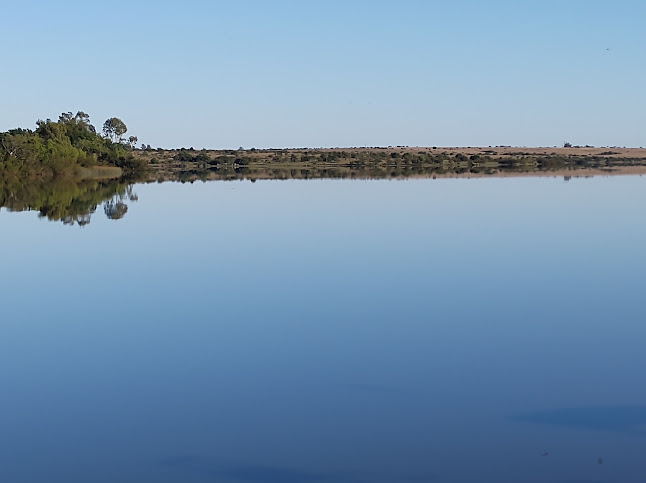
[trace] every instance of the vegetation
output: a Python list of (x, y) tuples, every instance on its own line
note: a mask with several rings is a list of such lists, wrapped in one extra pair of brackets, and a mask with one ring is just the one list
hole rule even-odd
[(599, 154), (569, 154), (561, 153), (539, 154), (530, 152), (507, 150), (502, 153), (493, 149), (451, 150), (440, 150), (433, 148), (410, 150), (395, 148), (357, 148), (341, 150), (295, 149), (291, 150), (245, 150), (196, 151), (192, 149), (168, 150), (139, 150), (134, 155), (146, 160), (153, 168), (150, 176), (159, 181), (174, 180), (185, 181), (204, 180), (318, 178), (391, 178), (457, 176), (464, 175), (492, 176), (505, 174), (546, 173), (561, 171), (579, 171), (583, 174), (593, 169), (609, 172), (628, 167), (646, 167), (646, 159), (638, 157), (627, 157), (616, 152), (599, 150)]
[(122, 136), (128, 131), (124, 122), (117, 118), (108, 119), (103, 127), (103, 136), (99, 135), (86, 113), (79, 111), (75, 116), (70, 112), (62, 114), (56, 122), (49, 119), (37, 121), (35, 130), (16, 128), (0, 134), (0, 178), (37, 178), (44, 179), (76, 175), (82, 167), (109, 166), (121, 168), (126, 175), (141, 174), (148, 164), (144, 159), (134, 157), (132, 153), (137, 138), (133, 136), (125, 143)]
[[(100, 169), (117, 168), (124, 177), (138, 176), (147, 171), (152, 179), (228, 179), (246, 177), (252, 179), (298, 177), (379, 177), (434, 176), (452, 174), (492, 174), (504, 172), (524, 172), (581, 169), (611, 169), (618, 166), (645, 166), (646, 159), (632, 159), (611, 151), (598, 150), (598, 154), (546, 153), (539, 154), (519, 151), (498, 145), (495, 149), (454, 149), (390, 147), (386, 148), (310, 149), (227, 150), (213, 151), (188, 149), (170, 150), (156, 149), (144, 144), (137, 150), (137, 136), (125, 137), (129, 130), (121, 119), (114, 117), (105, 120), (99, 135), (86, 113), (79, 111), (74, 115), (70, 112), (61, 114), (58, 121), (37, 121), (35, 130), (17, 128), (0, 134), (0, 178), (49, 179), (67, 176), (74, 177)], [(565, 148), (578, 148), (569, 143), (565, 143)]]
[(126, 215), (129, 201), (136, 201), (131, 184), (137, 181), (169, 181), (192, 182), (196, 180), (351, 178), (388, 178), (466, 176), (492, 176), (512, 174), (557, 173), (567, 180), (572, 176), (637, 170), (646, 173), (646, 151), (615, 148), (611, 150), (595, 149), (591, 146), (574, 146), (568, 142), (560, 149), (495, 147), (483, 148), (410, 148), (401, 146), (384, 148), (307, 149), (196, 150), (192, 148), (173, 150), (154, 149), (145, 143), (137, 150), (137, 136), (125, 137), (129, 130), (121, 119), (113, 117), (105, 121), (99, 135), (85, 112), (63, 113), (57, 121), (37, 121), (35, 130), (17, 128), (0, 134), (0, 206), (12, 211), (36, 210), (40, 216), (70, 224), (86, 225), (101, 203), (108, 219), (119, 219)]

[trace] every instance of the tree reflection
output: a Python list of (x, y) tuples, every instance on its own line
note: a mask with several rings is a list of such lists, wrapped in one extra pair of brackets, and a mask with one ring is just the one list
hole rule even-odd
[(128, 210), (128, 206), (125, 202), (126, 200), (134, 202), (138, 201), (138, 196), (134, 193), (132, 185), (128, 185), (124, 190), (116, 194), (111, 199), (104, 201), (104, 212), (108, 219), (115, 220), (122, 219), (126, 214)]
[(138, 197), (133, 188), (132, 182), (127, 180), (83, 180), (64, 178), (45, 181), (0, 178), (0, 206), (11, 212), (37, 211), (40, 218), (45, 218), (51, 221), (59, 221), (66, 225), (77, 225), (82, 227), (89, 224), (99, 205), (104, 203), (104, 212), (107, 218), (114, 220), (122, 219), (128, 211), (128, 203), (137, 201)]
[(108, 219), (114, 220), (118, 220), (124, 217), (128, 210), (128, 206), (122, 201), (109, 200), (105, 202), (104, 207), (104, 211)]

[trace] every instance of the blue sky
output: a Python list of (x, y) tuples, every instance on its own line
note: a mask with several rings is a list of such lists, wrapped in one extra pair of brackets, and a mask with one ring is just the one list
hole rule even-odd
[(84, 110), (98, 127), (107, 117), (120, 116), (140, 141), (158, 147), (232, 148), (406, 145), (468, 146), (483, 145), (553, 146), (568, 142), (601, 146), (646, 146), (646, 28), (646, 1), (437, 1), (395, 0), (258, 1), (128, 1), (99, 2), (27, 0), (12, 2), (3, 0), (0, 44), (4, 46), (0, 85), (0, 131), (17, 126), (32, 127), (37, 118), (56, 118), (61, 112)]

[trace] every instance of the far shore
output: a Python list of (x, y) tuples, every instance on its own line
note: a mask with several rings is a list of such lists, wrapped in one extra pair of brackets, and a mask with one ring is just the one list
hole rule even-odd
[(133, 151), (134, 156), (149, 167), (149, 178), (156, 181), (233, 180), (344, 178), (369, 179), (527, 177), (561, 177), (565, 178), (646, 174), (646, 148), (601, 148), (583, 147), (543, 148), (499, 147), (407, 147), (312, 149), (240, 149), (236, 150), (156, 149), (138, 149)]
[(646, 148), (604, 147), (523, 147), (501, 146), (491, 146), (487, 147), (410, 147), (388, 148), (377, 148), (378, 150), (385, 149), (390, 151), (411, 152), (446, 152), (450, 154), (479, 155), (483, 156), (487, 155), (493, 158), (522, 155), (539, 156), (600, 156), (614, 158), (631, 158), (646, 159)]
[(573, 147), (516, 147), (510, 146), (466, 147), (421, 147), (399, 146), (390, 146), (386, 147), (347, 147), (325, 148), (269, 148), (257, 149), (253, 148), (232, 150), (222, 149), (194, 149), (190, 148), (156, 149), (149, 151), (136, 150), (140, 152), (153, 152), (173, 154), (185, 150), (207, 153), (217, 155), (225, 153), (238, 152), (253, 157), (260, 158), (272, 153), (279, 152), (298, 154), (309, 152), (320, 152), (377, 153), (381, 152), (392, 153), (426, 153), (433, 154), (446, 153), (450, 155), (462, 154), (466, 156), (476, 155), (497, 158), (515, 156), (598, 156), (613, 158), (631, 158), (646, 159), (646, 148), (640, 147), (627, 148), (623, 147), (593, 147), (589, 146)]
[(586, 178), (598, 176), (618, 176), (627, 175), (640, 176), (646, 174), (646, 165), (642, 166), (622, 166), (602, 169), (596, 168), (566, 169), (521, 172), (511, 171), (497, 171), (491, 174), (483, 173), (446, 173), (430, 175), (410, 176), (408, 178), (473, 178), (491, 178), (534, 177), (562, 177), (566, 179), (573, 178)]

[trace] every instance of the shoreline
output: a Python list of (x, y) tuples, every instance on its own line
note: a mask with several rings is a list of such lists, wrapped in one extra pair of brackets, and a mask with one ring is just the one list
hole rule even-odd
[(605, 169), (595, 168), (567, 169), (521, 172), (509, 171), (499, 171), (495, 173), (488, 174), (484, 173), (444, 173), (435, 175), (423, 176), (414, 176), (408, 177), (422, 179), (426, 178), (441, 179), (465, 179), (488, 178), (505, 178), (528, 177), (543, 177), (564, 178), (568, 179), (573, 178), (583, 178), (621, 176), (639, 176), (646, 175), (646, 165), (642, 166), (622, 166)]
[(565, 178), (646, 174), (646, 148), (617, 148), (613, 151), (606, 148), (511, 148), (481, 148), (354, 148), (347, 150), (227, 150), (223, 151), (186, 149), (174, 150), (135, 150), (132, 154), (149, 167), (148, 178), (152, 181), (192, 181), (199, 180), (348, 178), (363, 179), (446, 178), (561, 177)]
[(428, 154), (435, 155), (441, 154), (454, 155), (458, 154), (469, 155), (489, 156), (493, 159), (518, 156), (579, 156), (583, 157), (598, 156), (613, 158), (623, 158), (646, 159), (646, 147), (594, 147), (590, 146), (574, 147), (530, 147), (508, 146), (485, 146), (463, 147), (439, 146), (421, 146), (417, 147), (403, 146), (389, 146), (387, 147), (346, 147), (324, 148), (283, 148), (216, 149), (204, 148), (200, 149), (186, 148), (173, 148), (165, 149), (161, 148), (146, 150), (138, 149), (134, 151), (136, 155), (151, 153), (153, 158), (156, 152), (159, 156), (172, 155), (182, 152), (206, 153), (211, 155), (242, 154), (250, 157), (261, 158), (278, 153), (296, 154), (309, 153), (326, 153), (343, 152), (352, 154), (365, 153), (385, 153), (389, 154), (396, 153)]

